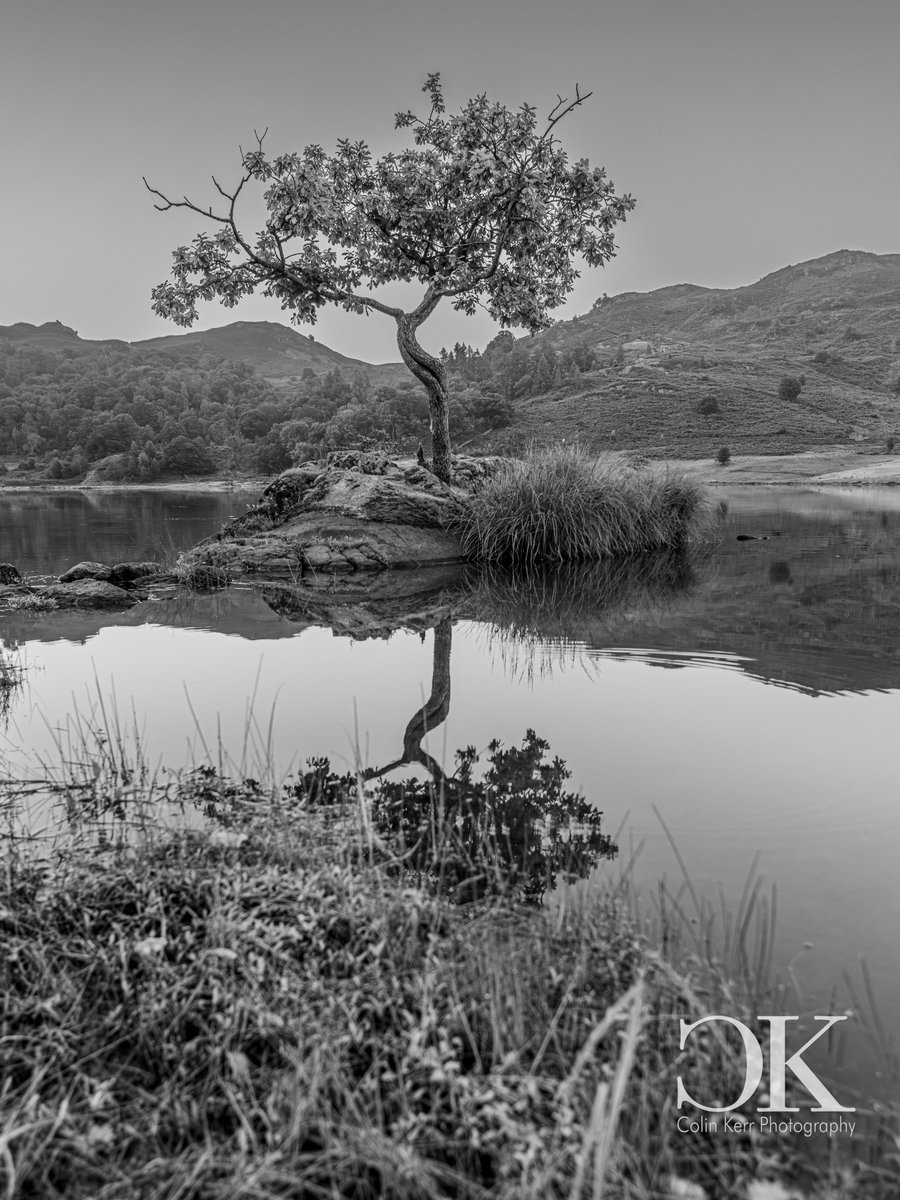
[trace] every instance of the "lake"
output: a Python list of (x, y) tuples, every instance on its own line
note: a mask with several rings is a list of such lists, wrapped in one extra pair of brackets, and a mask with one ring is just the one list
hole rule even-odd
[[(527, 577), (444, 570), (372, 592), (354, 580), (310, 594), (279, 586), (160, 598), (123, 613), (0, 615), (0, 636), (26, 666), (26, 686), (12, 694), (0, 744), (7, 773), (22, 779), (71, 752), (89, 724), (137, 738), (150, 763), (178, 767), (223, 755), (233, 772), (258, 773), (268, 759), (284, 774), (323, 754), (339, 769), (361, 766), (374, 772), (405, 758), (401, 772), (424, 774), (427, 756), (451, 768), (456, 748), (519, 745), (531, 728), (569, 765), (571, 786), (604, 812), (603, 827), (620, 849), (575, 888), (628, 876), (650, 918), (661, 878), (678, 894), (683, 878), (666, 825), (701, 901), (736, 912), (756, 854), (761, 898), (778, 892), (774, 965), (789, 985), (782, 1012), (805, 1014), (857, 1010), (856, 1033), (835, 1075), (846, 1083), (878, 1091), (881, 1058), (861, 1027), (874, 1026), (862, 956), (887, 1038), (900, 1031), (900, 786), (900, 494), (887, 490), (723, 489), (727, 512), (716, 549), (690, 563), (667, 559)], [(242, 493), (0, 493), (0, 561), (14, 561), (24, 573), (58, 573), (76, 561), (152, 557), (192, 543), (244, 508), (251, 496)], [(431, 701), (435, 728), (410, 740), (416, 714)], [(688, 912), (694, 903), (685, 891), (677, 901)]]

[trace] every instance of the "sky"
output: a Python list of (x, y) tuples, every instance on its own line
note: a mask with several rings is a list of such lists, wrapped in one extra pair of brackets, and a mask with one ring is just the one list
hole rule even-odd
[[(366, 140), (377, 154), (398, 145), (394, 113), (426, 104), (420, 90), (427, 72), (440, 71), (451, 111), (481, 91), (513, 108), (528, 101), (543, 115), (578, 86), (594, 95), (558, 128), (568, 154), (604, 166), (619, 192), (633, 194), (638, 206), (618, 232), (618, 256), (605, 269), (586, 269), (558, 319), (587, 311), (598, 296), (691, 282), (713, 287), (740, 287), (784, 266), (844, 248), (900, 253), (900, 74), (896, 66), (900, 13), (899, 0), (538, 0), (80, 0), (4, 0), (0, 9), (1, 226), (5, 241), (0, 280), (0, 323), (62, 321), (85, 338), (137, 340), (180, 331), (151, 312), (150, 289), (168, 275), (172, 249), (201, 232), (201, 219), (182, 212), (158, 213), (141, 177), (168, 193), (208, 204), (214, 199), (210, 175), (232, 184), (240, 177), (240, 150), (267, 128), (266, 149), (279, 154), (316, 142), (331, 150), (339, 137)], [(374, 362), (398, 359), (392, 320), (327, 311), (308, 332), (346, 355)], [(497, 330), (486, 315), (466, 318), (446, 308), (423, 325), (419, 338), (430, 350), (462, 340), (481, 349)], [(202, 308), (198, 330), (239, 320), (289, 321), (276, 302), (258, 297), (230, 310), (214, 303)]]

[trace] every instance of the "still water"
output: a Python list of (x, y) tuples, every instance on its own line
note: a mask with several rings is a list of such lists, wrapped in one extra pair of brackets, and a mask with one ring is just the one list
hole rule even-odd
[[(569, 784), (599, 808), (620, 852), (593, 874), (615, 881), (628, 871), (650, 914), (660, 878), (677, 893), (683, 874), (661, 821), (668, 826), (697, 894), (735, 912), (756, 854), (763, 896), (777, 890), (775, 965), (791, 986), (782, 1011), (810, 1014), (856, 1009), (855, 992), (874, 1027), (860, 957), (864, 957), (887, 1039), (897, 1038), (900, 1021), (900, 494), (885, 490), (756, 489), (722, 492), (728, 511), (715, 552), (695, 562), (592, 569), (534, 580), (443, 571), (391, 592), (297, 593), (285, 587), (235, 588), (214, 595), (164, 596), (121, 614), (0, 615), (0, 636), (26, 663), (26, 686), (13, 696), (0, 739), (5, 772), (22, 779), (69, 752), (76, 720), (135, 731), (150, 761), (176, 767), (225, 754), (234, 772), (258, 773), (267, 759), (286, 774), (310, 756), (328, 756), (334, 766), (379, 768), (409, 756), (408, 727), (443, 679), (439, 722), (420, 744), (434, 759), (452, 768), (454, 750), (498, 740), (514, 746), (533, 728), (569, 766)], [(0, 494), (0, 561), (15, 561), (24, 572), (57, 573), (80, 559), (143, 558), (196, 541), (246, 504), (246, 495)], [(884, 1056), (858, 1037), (840, 1076), (870, 1087)]]

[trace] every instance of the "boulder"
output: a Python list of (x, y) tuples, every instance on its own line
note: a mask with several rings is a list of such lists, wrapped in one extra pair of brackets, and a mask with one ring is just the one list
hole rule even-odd
[(104, 580), (85, 577), (66, 582), (61, 582), (33, 589), (35, 594), (54, 601), (59, 608), (117, 609), (130, 607), (137, 603), (136, 598), (126, 590)]
[(111, 569), (110, 581), (117, 586), (126, 587), (140, 580), (163, 573), (161, 563), (148, 561), (116, 563)]
[(75, 581), (88, 579), (109, 582), (112, 575), (112, 568), (105, 564), (89, 561), (82, 561), (71, 567), (57, 578), (61, 584), (67, 584)]
[(16, 585), (21, 583), (22, 579), (21, 575), (17, 568), (12, 564), (7, 562), (0, 562), (0, 585)]
[(452, 527), (465, 502), (466, 493), (495, 470), (500, 460), (455, 459), (454, 468), (462, 486), (445, 484), (417, 463), (400, 463), (379, 452), (342, 451), (330, 454), (324, 465), (308, 463), (280, 474), (245, 513), (229, 521), (221, 531), (182, 556), (179, 573), (204, 565), (220, 568), (232, 575), (253, 574), (274, 578), (404, 568), (417, 568), (464, 562), (466, 557)]

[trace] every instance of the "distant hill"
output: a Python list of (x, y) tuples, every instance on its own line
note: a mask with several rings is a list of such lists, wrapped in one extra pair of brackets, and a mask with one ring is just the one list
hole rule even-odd
[(402, 362), (376, 365), (345, 356), (314, 339), (280, 323), (240, 321), (205, 331), (169, 335), (131, 343), (137, 348), (145, 350), (159, 350), (180, 356), (193, 358), (208, 354), (218, 358), (248, 363), (269, 382), (276, 386), (290, 384), (309, 369), (320, 376), (336, 369), (351, 375), (362, 370), (373, 382), (388, 384), (409, 379), (409, 374)]
[[(576, 386), (517, 401), (515, 426), (524, 437), (575, 436), (595, 446), (633, 447), (663, 454), (707, 454), (724, 444), (747, 452), (776, 453), (830, 443), (879, 442), (900, 432), (900, 256), (844, 250), (779, 270), (746, 287), (716, 290), (690, 284), (600, 298), (589, 313), (558, 324), (531, 341), (560, 355), (576, 344), (588, 346), (607, 367), (580, 377)], [(801, 394), (790, 402), (778, 397), (779, 382), (786, 376), (805, 377)], [(704, 400), (709, 413), (697, 411)]]
[(289, 385), (301, 377), (307, 368), (320, 377), (336, 369), (349, 377), (361, 371), (376, 385), (409, 381), (409, 374), (403, 363), (373, 364), (345, 356), (281, 323), (240, 321), (205, 331), (174, 334), (130, 343), (114, 339), (94, 340), (81, 338), (74, 329), (56, 321), (37, 326), (23, 322), (0, 327), (0, 338), (9, 342), (28, 343), (54, 353), (69, 351), (84, 352), (133, 349), (143, 352), (159, 352), (185, 360), (198, 361), (205, 356), (230, 361), (247, 363), (275, 387)]
[(38, 326), (24, 322), (19, 322), (9, 326), (0, 326), (0, 340), (10, 343), (21, 343), (32, 344), (52, 353), (70, 350), (113, 349), (122, 350), (128, 348), (128, 343), (112, 339), (101, 341), (82, 340), (75, 330), (55, 320)]

